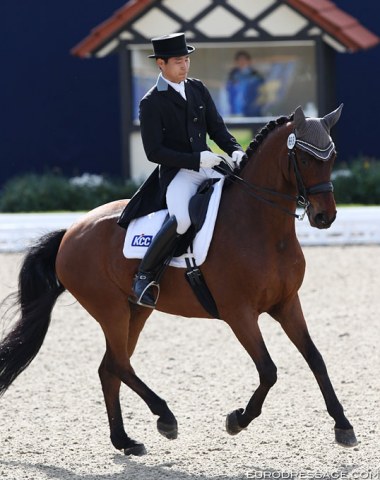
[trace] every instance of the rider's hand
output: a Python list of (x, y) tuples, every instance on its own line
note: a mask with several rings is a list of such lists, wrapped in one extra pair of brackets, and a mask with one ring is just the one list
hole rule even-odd
[(200, 152), (200, 167), (203, 168), (211, 168), (219, 164), (222, 160), (222, 158), (210, 151), (207, 150), (205, 151)]
[(231, 157), (235, 167), (239, 167), (242, 160), (245, 157), (246, 153), (240, 150), (236, 150), (232, 153)]

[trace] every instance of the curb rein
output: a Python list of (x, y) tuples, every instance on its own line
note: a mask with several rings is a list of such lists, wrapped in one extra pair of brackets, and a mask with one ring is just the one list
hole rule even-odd
[[(220, 157), (223, 159), (223, 166), (218, 166), (214, 167), (215, 170), (225, 175), (234, 183), (240, 184), (244, 186), (252, 197), (282, 211), (287, 214), (296, 218), (302, 222), (310, 205), (307, 195), (313, 195), (321, 193), (333, 192), (333, 185), (331, 181), (319, 183), (310, 187), (305, 187), (303, 180), (298, 167), (296, 152), (296, 148), (297, 140), (295, 134), (291, 133), (288, 138), (287, 142), (289, 163), (293, 166), (293, 170), (296, 178), (298, 192), (296, 196), (286, 194), (250, 183), (246, 181), (238, 175), (224, 157)], [(259, 195), (260, 192), (265, 193), (295, 202), (299, 206), (304, 209), (301, 214), (297, 214), (286, 208), (282, 207), (275, 202), (267, 199)]]

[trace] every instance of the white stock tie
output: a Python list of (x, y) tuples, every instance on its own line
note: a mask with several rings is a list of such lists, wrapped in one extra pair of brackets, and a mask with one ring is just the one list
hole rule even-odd
[(171, 86), (186, 100), (187, 100), (185, 92), (185, 82), (183, 81), (179, 83), (175, 83), (170, 81), (164, 77), (163, 77), (167, 83)]
[(182, 80), (182, 82), (178, 84), (178, 91), (182, 97), (186, 100), (187, 100), (185, 92), (185, 84)]

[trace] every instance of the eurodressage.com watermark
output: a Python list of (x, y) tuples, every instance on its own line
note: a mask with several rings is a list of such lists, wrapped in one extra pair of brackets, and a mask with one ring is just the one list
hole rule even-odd
[(288, 480), (292, 479), (297, 480), (339, 480), (343, 479), (362, 480), (380, 480), (380, 469), (369, 471), (333, 472), (296, 471), (250, 471), (246, 472), (246, 479), (271, 480)]

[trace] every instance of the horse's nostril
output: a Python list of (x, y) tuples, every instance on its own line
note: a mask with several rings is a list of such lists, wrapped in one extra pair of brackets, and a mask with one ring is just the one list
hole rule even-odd
[(326, 228), (330, 227), (335, 218), (336, 217), (329, 218), (329, 216), (325, 213), (320, 213), (316, 215), (314, 219), (315, 223), (318, 228)]

